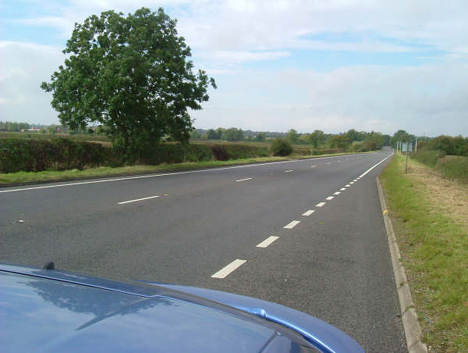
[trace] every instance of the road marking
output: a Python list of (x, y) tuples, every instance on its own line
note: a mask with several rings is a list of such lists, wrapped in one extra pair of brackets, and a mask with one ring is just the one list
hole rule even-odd
[(151, 196), (149, 197), (148, 197), (137, 199), (127, 201), (119, 202), (116, 204), (121, 205), (129, 203), (137, 202), (150, 199), (158, 198), (161, 196)]
[(5, 193), (26, 191), (46, 189), (73, 186), (113, 182), (161, 177), (179, 175), (199, 173), (209, 173), (231, 169), (248, 168), (288, 163), (296, 163), (313, 160), (321, 160), (338, 158), (338, 156), (332, 156), (330, 157), (323, 157), (298, 160), (294, 160), (274, 162), (259, 163), (236, 166), (213, 168), (188, 171), (157, 174), (149, 174), (126, 177), (122, 177), (102, 179), (78, 182), (54, 184), (49, 185), (37, 186), (15, 189), (0, 190), (0, 193)]
[(289, 173), (294, 171), (293, 170), (286, 170), (285, 173)]
[(342, 161), (340, 160), (336, 161), (339, 163)]
[(349, 188), (351, 185), (350, 184), (346, 184), (345, 187), (345, 188)]
[(346, 188), (342, 188), (339, 190), (344, 191), (346, 190)]
[(316, 207), (322, 207), (327, 203), (325, 202), (321, 202), (317, 204)]
[(325, 164), (329, 165), (332, 163), (328, 162)]
[(280, 237), (278, 236), (271, 236), (265, 240), (257, 245), (256, 246), (256, 247), (261, 248), (265, 248), (272, 244), (275, 241)]
[(246, 262), (246, 260), (243, 260), (237, 259), (232, 262), (211, 276), (213, 278), (218, 278), (222, 279), (226, 277)]
[(352, 180), (355, 182), (357, 182), (357, 179)]
[(309, 168), (315, 168), (316, 166), (317, 165), (313, 165)]
[(245, 179), (239, 179), (235, 181), (237, 182), (241, 182), (251, 180), (254, 178), (243, 178)]
[(315, 212), (315, 210), (310, 210), (306, 211), (306, 212), (301, 215), (303, 216), (309, 216)]
[(326, 198), (326, 200), (330, 200), (334, 199), (334, 196), (330, 196)]
[(387, 159), (393, 155), (393, 152), (392, 154), (383, 159), (379, 162), (370, 168), (358, 177), (359, 178), (360, 178), (366, 175), (367, 174), (373, 169), (382, 163)]
[(354, 184), (354, 181), (353, 181), (349, 183), (350, 185)]
[(334, 193), (334, 195), (338, 195), (342, 192), (338, 191)]
[(287, 225), (283, 227), (286, 229), (291, 229), (295, 227), (296, 225), (300, 223), (300, 221), (296, 221), (296, 220), (291, 222)]

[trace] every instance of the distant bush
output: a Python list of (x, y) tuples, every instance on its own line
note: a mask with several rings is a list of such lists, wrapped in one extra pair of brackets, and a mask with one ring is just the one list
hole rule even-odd
[(21, 171), (34, 172), (49, 170), (81, 169), (102, 166), (117, 166), (126, 164), (145, 164), (152, 165), (191, 162), (197, 162), (213, 160), (224, 160), (269, 156), (266, 145), (257, 146), (240, 143), (228, 143), (220, 145), (202, 144), (195, 144), (184, 145), (177, 143), (166, 143), (156, 144), (143, 151), (137, 159), (130, 161), (124, 161), (118, 148), (107, 147), (100, 144), (65, 138), (57, 138), (45, 140), (33, 139), (3, 138), (0, 142), (0, 173), (9, 173)]
[(271, 151), (274, 156), (287, 156), (291, 154), (293, 150), (292, 146), (287, 139), (283, 138), (275, 138), (272, 143), (270, 147)]
[(468, 157), (460, 156), (445, 156), (439, 160), (438, 168), (444, 176), (448, 178), (458, 180), (467, 183), (468, 181)]
[(314, 149), (312, 153), (314, 155), (332, 154), (337, 153), (341, 153), (345, 151), (342, 149)]
[(13, 139), (5, 138), (7, 139), (0, 139), (0, 173), (8, 173), (20, 171), (31, 171), (35, 172), (50, 169), (56, 170), (75, 169), (82, 169), (86, 166), (94, 167), (110, 163), (113, 159), (110, 149), (104, 147), (100, 144), (61, 138), (55, 138), (51, 140)]
[(429, 149), (427, 145), (423, 146), (425, 147), (420, 147), (417, 152), (413, 157), (413, 158), (422, 163), (431, 167), (436, 167), (440, 158), (446, 155), (445, 154), (444, 152), (435, 150)]

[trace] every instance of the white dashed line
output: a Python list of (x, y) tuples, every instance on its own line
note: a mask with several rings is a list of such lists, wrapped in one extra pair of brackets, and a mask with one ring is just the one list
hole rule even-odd
[(218, 278), (222, 279), (226, 277), (246, 262), (246, 260), (244, 260), (236, 259), (222, 269), (211, 276), (213, 278)]
[(317, 165), (313, 165), (309, 168), (315, 168), (316, 166)]
[(291, 222), (287, 225), (283, 227), (286, 229), (291, 229), (295, 227), (296, 225), (300, 223), (300, 221), (296, 221), (296, 220)]
[(294, 171), (293, 170), (286, 170), (285, 173), (289, 173)]
[(357, 179), (352, 180), (355, 182), (357, 182)]
[(338, 191), (334, 193), (334, 195), (338, 195), (342, 192)]
[(329, 165), (332, 163), (328, 162), (325, 164)]
[(235, 181), (237, 182), (241, 182), (251, 180), (254, 178), (243, 178), (245, 179), (239, 179)]
[(354, 184), (354, 181), (353, 181), (349, 183), (350, 185)]
[(334, 196), (330, 196), (326, 198), (326, 200), (330, 200), (334, 199)]
[(322, 207), (327, 203), (325, 202), (321, 202), (317, 204), (316, 207)]
[(345, 187), (348, 188), (351, 186), (350, 184), (346, 184)]
[(310, 210), (306, 211), (306, 212), (301, 215), (303, 216), (309, 216), (315, 212), (314, 210)]
[(360, 178), (366, 175), (367, 174), (373, 169), (382, 163), (391, 156), (394, 154), (392, 152), (392, 154), (383, 159), (379, 162), (370, 168), (365, 172), (358, 177)]
[(346, 190), (346, 188), (342, 188), (339, 190), (344, 191)]
[(279, 238), (278, 236), (271, 236), (265, 240), (257, 245), (256, 246), (256, 247), (261, 248), (265, 248), (267, 247)]
[(148, 197), (137, 199), (127, 201), (119, 202), (116, 204), (121, 205), (129, 203), (137, 202), (150, 199), (158, 198), (161, 196), (151, 196), (149, 197)]

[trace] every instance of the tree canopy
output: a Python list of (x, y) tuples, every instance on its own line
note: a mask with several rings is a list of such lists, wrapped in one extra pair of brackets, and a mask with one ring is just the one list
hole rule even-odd
[(178, 35), (176, 28), (176, 20), (171, 19), (161, 8), (155, 13), (146, 8), (142, 8), (124, 18), (123, 14), (110, 11), (88, 17), (82, 25), (77, 23), (63, 53), (69, 55), (58, 71), (53, 73), (50, 83), (43, 82), (41, 86), (45, 91), (53, 93), (52, 106), (58, 111), (61, 123), (73, 129), (85, 130), (88, 125), (106, 125), (115, 145), (120, 146), (126, 154), (136, 155), (159, 143), (160, 139), (167, 135), (173, 139), (184, 143), (188, 141), (192, 128), (192, 121), (189, 115), (189, 109), (196, 110), (201, 109), (201, 103), (209, 100), (207, 92), (209, 85), (216, 87), (214, 80), (208, 77), (204, 71), (193, 72), (193, 63), (187, 59), (191, 56), (191, 50), (186, 44), (184, 38)]

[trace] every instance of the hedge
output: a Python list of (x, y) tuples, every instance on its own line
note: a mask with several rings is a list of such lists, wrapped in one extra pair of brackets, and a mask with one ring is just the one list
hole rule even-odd
[[(81, 169), (102, 166), (115, 166), (124, 164), (116, 150), (96, 143), (74, 140), (66, 138), (55, 138), (51, 140), (44, 140), (9, 138), (0, 139), (0, 173), (9, 173), (21, 171), (33, 172), (49, 170)], [(136, 161), (135, 164), (142, 164), (155, 165), (165, 163), (197, 162), (202, 161), (236, 159), (269, 156), (268, 148), (239, 144), (224, 144), (220, 145), (200, 144), (183, 145), (175, 143), (162, 143)]]

